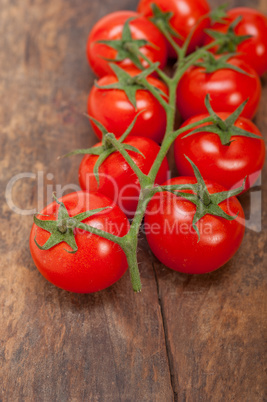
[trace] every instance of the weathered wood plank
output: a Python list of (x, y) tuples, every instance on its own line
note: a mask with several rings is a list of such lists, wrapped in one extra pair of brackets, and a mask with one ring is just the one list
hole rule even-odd
[[(172, 401), (174, 397), (180, 401), (216, 400), (255, 401), (264, 400), (264, 351), (266, 298), (265, 251), (266, 218), (261, 234), (247, 230), (243, 245), (235, 258), (221, 270), (204, 277), (191, 277), (173, 272), (161, 266), (148, 252), (145, 240), (141, 242), (140, 256), (143, 291), (140, 295), (133, 295), (127, 273), (114, 287), (95, 295), (74, 295), (55, 288), (42, 278), (34, 267), (28, 248), (28, 237), (32, 218), (14, 214), (5, 203), (4, 191), (10, 178), (21, 172), (44, 172), (44, 182), (52, 187), (46, 192), (44, 202), (56, 185), (77, 184), (78, 158), (57, 161), (56, 157), (74, 148), (89, 146), (95, 142), (95, 138), (86, 119), (81, 115), (85, 110), (87, 94), (94, 78), (87, 65), (84, 52), (87, 34), (95, 21), (105, 14), (116, 9), (134, 9), (137, 2), (133, 0), (78, 2), (74, 0), (24, 0), (0, 0), (0, 124), (1, 128), (0, 143), (1, 154), (0, 165), (0, 230), (1, 234), (0, 295), (1, 316), (0, 335), (0, 400), (20, 400), (161, 401)], [(37, 179), (18, 181), (13, 196), (18, 207), (36, 208), (42, 201), (41, 192), (38, 205)], [(256, 122), (265, 134), (267, 129), (266, 108), (267, 93), (265, 84), (264, 96)], [(265, 1), (240, 0), (238, 4), (256, 7), (267, 12)], [(248, 216), (250, 203), (248, 196), (244, 196), (243, 201)], [(266, 179), (263, 194), (263, 207), (266, 203)], [(237, 5), (239, 1), (231, 0), (230, 5)]]
[[(96, 141), (87, 119), (81, 114), (86, 111), (87, 94), (94, 78), (88, 67), (85, 55), (85, 46), (88, 33), (94, 22), (103, 15), (115, 9), (112, 1), (91, 1), (83, 2), (59, 0), (55, 1), (0, 1), (0, 87), (1, 101), (0, 110), (1, 132), (0, 140), (1, 158), (1, 210), (0, 214), (1, 244), (0, 304), (1, 308), (0, 399), (4, 401), (28, 400), (129, 401), (133, 400), (152, 401), (172, 401), (173, 397), (161, 314), (152, 264), (145, 251), (141, 251), (143, 286), (144, 292), (140, 295), (133, 294), (127, 274), (112, 288), (95, 295), (75, 295), (57, 289), (42, 278), (34, 266), (28, 248), (28, 238), (33, 217), (17, 215), (10, 210), (5, 202), (4, 193), (8, 181), (16, 174), (23, 172), (44, 172), (44, 183), (55, 189), (56, 185), (77, 184), (78, 158), (57, 161), (57, 156), (77, 147), (87, 147)], [(42, 190), (37, 204), (37, 179), (25, 179), (17, 182), (12, 196), (19, 208), (41, 208)], [(134, 2), (120, 1), (115, 7), (122, 8), (134, 6)]]
[[(262, 180), (262, 185), (253, 201), (247, 193), (240, 198), (245, 209), (247, 220), (252, 213), (263, 217), (261, 233), (247, 229), (243, 243), (236, 256), (224, 267), (216, 272), (202, 276), (190, 276), (176, 273), (162, 266), (158, 261), (154, 261), (161, 303), (175, 399), (182, 401), (260, 401), (266, 400), (266, 310), (267, 306), (266, 297), (266, 234), (267, 230), (266, 213), (267, 191), (267, 166), (265, 165)], [(263, 93), (260, 108), (256, 117), (256, 123), (267, 141), (267, 119), (266, 114), (267, 92), (266, 75), (263, 79)], [(264, 0), (259, 2), (238, 0), (230, 2), (231, 6), (245, 6), (256, 7), (267, 14), (267, 4)], [(223, 3), (214, 0), (213, 5)], [(262, 198), (262, 212), (260, 208), (260, 198)]]

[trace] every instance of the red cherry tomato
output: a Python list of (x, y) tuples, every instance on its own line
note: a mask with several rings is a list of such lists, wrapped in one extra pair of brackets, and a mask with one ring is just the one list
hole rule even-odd
[(196, 115), (203, 114), (207, 112), (204, 101), (207, 94), (210, 94), (211, 100), (211, 105), (215, 112), (233, 112), (243, 101), (250, 98), (241, 115), (248, 118), (253, 118), (257, 110), (261, 95), (261, 84), (258, 76), (254, 70), (243, 61), (234, 58), (230, 58), (228, 63), (240, 68), (251, 75), (248, 75), (228, 69), (221, 69), (211, 73), (206, 73), (204, 68), (195, 66), (190, 68), (183, 76), (180, 81), (177, 88), (177, 106), (181, 115), (184, 120)]
[[(186, 138), (182, 138), (193, 130), (190, 130), (180, 135), (175, 142), (174, 150), (176, 165), (179, 173), (183, 176), (190, 176), (194, 174), (191, 166), (184, 155), (190, 158), (199, 168), (203, 177), (212, 181), (219, 183), (227, 189), (233, 189), (241, 186), (244, 179), (247, 175), (245, 190), (249, 189), (256, 181), (263, 167), (265, 158), (265, 145), (262, 139), (262, 135), (256, 126), (248, 119), (241, 117), (235, 122), (235, 126), (259, 136), (259, 139), (240, 136), (232, 136), (230, 145), (223, 145), (218, 135), (204, 131), (193, 135)], [(185, 127), (190, 124), (195, 123), (209, 116), (206, 114), (193, 117), (183, 123), (181, 127)], [(224, 121), (230, 115), (226, 113), (218, 113), (219, 117)]]
[[(103, 194), (108, 196), (115, 201), (126, 215), (130, 218), (133, 216), (136, 210), (140, 191), (140, 186), (138, 178), (132, 169), (119, 152), (114, 152), (104, 161), (99, 170), (100, 178), (100, 183), (98, 188), (97, 182), (93, 173), (94, 166), (99, 156), (91, 155), (86, 155), (82, 160), (79, 170), (79, 180), (82, 190), (93, 191), (99, 190)], [(160, 147), (153, 141), (147, 138), (137, 137), (130, 137), (125, 140), (123, 144), (128, 144), (138, 149), (144, 156), (132, 151), (127, 151), (137, 166), (147, 175), (160, 149)], [(165, 157), (156, 178), (156, 183), (160, 184), (167, 180), (169, 168), (167, 160)]]
[[(181, 46), (192, 29), (195, 30), (189, 45), (189, 52), (192, 52), (196, 47), (202, 44), (204, 37), (204, 29), (208, 27), (210, 22), (208, 17), (204, 18), (210, 11), (210, 8), (206, 0), (140, 0), (137, 11), (147, 17), (153, 16), (151, 4), (155, 4), (164, 12), (172, 11), (173, 15), (170, 20), (170, 24), (177, 32), (180, 36), (180, 38), (175, 38), (176, 43)], [(174, 57), (177, 55), (169, 44), (169, 57)]]
[[(127, 260), (124, 252), (117, 244), (96, 235), (91, 234), (81, 229), (75, 230), (75, 240), (79, 249), (74, 253), (66, 252), (71, 250), (70, 246), (63, 242), (56, 245), (48, 250), (40, 250), (35, 243), (34, 238), (38, 244), (42, 245), (48, 240), (50, 233), (39, 227), (33, 224), (30, 237), (30, 248), (33, 259), (38, 269), (45, 278), (56, 286), (71, 292), (82, 293), (92, 293), (106, 288), (113, 284), (120, 279), (127, 269)], [(99, 228), (105, 231), (121, 237), (127, 234), (129, 230), (129, 223), (126, 217), (123, 213), (111, 200), (99, 193), (92, 194), (83, 192), (77, 192), (66, 195), (61, 199), (71, 216), (90, 210), (112, 206), (112, 207), (86, 219), (82, 222), (91, 226)], [(46, 207), (38, 217), (40, 220), (56, 220), (59, 206), (55, 201)]]
[[(145, 18), (134, 12), (130, 11), (119, 11), (107, 15), (98, 21), (93, 28), (88, 38), (87, 45), (87, 55), (89, 63), (97, 76), (101, 77), (109, 74), (113, 74), (113, 71), (109, 65), (110, 60), (114, 60), (117, 56), (117, 50), (110, 47), (105, 44), (96, 43), (101, 40), (116, 40), (121, 39), (124, 23), (130, 18), (134, 18), (129, 25), (133, 39), (144, 39), (150, 43), (140, 48), (140, 51), (153, 62), (160, 62), (160, 68), (164, 67), (166, 63), (167, 53), (166, 43), (164, 38), (160, 31), (149, 21)], [(133, 69), (139, 71), (130, 59), (126, 59), (115, 63), (124, 69)], [(148, 66), (147, 62), (141, 61), (144, 67)]]
[[(198, 243), (198, 236), (192, 225), (196, 207), (192, 202), (168, 192), (163, 192), (155, 195), (151, 200), (148, 205), (145, 217), (145, 227), (146, 235), (150, 248), (158, 259), (168, 267), (176, 271), (191, 274), (201, 274), (213, 271), (225, 264), (237, 251), (242, 241), (245, 229), (244, 222), (244, 212), (238, 200), (234, 196), (218, 205), (228, 214), (234, 216), (238, 213), (238, 217), (234, 220), (230, 221), (223, 218), (210, 215), (206, 215), (199, 220), (196, 224), (200, 233), (200, 239)], [(164, 185), (169, 185), (191, 183), (197, 183), (194, 177), (180, 177), (171, 179)], [(210, 194), (225, 190), (221, 185), (206, 181), (207, 188)]]
[[(111, 89), (99, 89), (94, 85), (88, 97), (88, 114), (103, 124), (108, 131), (114, 134), (117, 138), (121, 136), (132, 122), (135, 116), (141, 111), (144, 110), (138, 117), (134, 126), (130, 134), (132, 136), (140, 136), (147, 137), (158, 143), (162, 142), (166, 127), (166, 113), (164, 109), (152, 94), (146, 90), (138, 90), (136, 93), (136, 109), (129, 100), (126, 94), (123, 90)], [(148, 77), (147, 79), (150, 84), (159, 89), (167, 95), (168, 90), (165, 84), (156, 78)], [(98, 81), (99, 86), (109, 85), (118, 82), (117, 76), (105, 76)], [(93, 122), (92, 125), (96, 134), (101, 139), (103, 135)]]
[[(244, 7), (231, 9), (227, 13), (227, 17), (225, 20), (225, 24), (215, 23), (210, 29), (225, 33), (227, 30), (230, 24), (240, 16), (242, 16), (241, 20), (234, 29), (234, 31), (238, 36), (248, 35), (253, 36), (238, 45), (236, 51), (239, 55), (235, 56), (244, 61), (249, 65), (261, 76), (267, 71), (267, 17), (254, 9)], [(206, 35), (205, 44), (209, 43), (214, 40), (208, 35)], [(210, 50), (214, 52), (219, 48), (216, 47)]]

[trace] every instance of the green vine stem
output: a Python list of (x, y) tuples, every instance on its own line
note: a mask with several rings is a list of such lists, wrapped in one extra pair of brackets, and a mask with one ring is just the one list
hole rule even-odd
[(166, 97), (163, 98), (160, 94), (158, 90), (145, 79), (147, 78), (140, 78), (142, 79), (138, 79), (138, 82), (144, 86), (147, 90), (151, 92), (151, 93), (158, 101), (165, 110), (167, 112), (170, 108), (171, 107), (169, 103), (167, 102)]

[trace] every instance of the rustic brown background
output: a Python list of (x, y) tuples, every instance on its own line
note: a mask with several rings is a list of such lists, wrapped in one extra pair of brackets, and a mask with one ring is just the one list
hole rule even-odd
[[(243, 245), (231, 262), (217, 272), (203, 276), (189, 276), (176, 273), (162, 266), (148, 251), (145, 240), (141, 240), (139, 257), (143, 286), (142, 294), (133, 294), (127, 274), (111, 288), (94, 295), (75, 295), (55, 288), (39, 274), (32, 261), (28, 246), (28, 239), (33, 217), (17, 215), (10, 210), (5, 201), (6, 183), (17, 173), (44, 171), (45, 183), (51, 185), (77, 183), (77, 174), (80, 158), (57, 161), (57, 156), (77, 147), (86, 147), (96, 142), (88, 121), (82, 115), (86, 108), (87, 95), (94, 78), (88, 67), (85, 55), (85, 46), (88, 33), (95, 22), (105, 14), (120, 9), (135, 9), (138, 0), (22, 0), (0, 0), (0, 172), (1, 188), (0, 217), (1, 249), (0, 266), (0, 401), (194, 401), (263, 401), (266, 379), (265, 373), (266, 307), (266, 245), (264, 235), (267, 225), (265, 218), (261, 234), (247, 229)], [(37, 208), (37, 186), (34, 178), (18, 181), (12, 194), (16, 204), (22, 208)], [(267, 124), (267, 88), (265, 75), (262, 102), (256, 121), (266, 138)], [(266, 0), (229, 1), (230, 5), (248, 5), (267, 13)], [(250, 200), (247, 194), (242, 200), (248, 217)], [(267, 182), (264, 178), (263, 205), (267, 202)], [(217, 0), (210, 3), (214, 6), (223, 2)]]

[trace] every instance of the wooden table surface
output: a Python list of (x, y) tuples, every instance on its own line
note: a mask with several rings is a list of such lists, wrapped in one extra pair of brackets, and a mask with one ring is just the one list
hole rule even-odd
[[(139, 257), (143, 288), (141, 295), (132, 292), (128, 273), (113, 287), (94, 295), (77, 295), (58, 289), (49, 283), (39, 274), (32, 261), (28, 245), (32, 216), (19, 214), (11, 210), (5, 199), (6, 185), (17, 174), (28, 172), (29, 176), (16, 181), (13, 187), (12, 198), (17, 208), (30, 209), (39, 207), (57, 186), (76, 185), (80, 157), (57, 161), (57, 157), (73, 149), (91, 146), (96, 140), (89, 123), (84, 116), (88, 92), (95, 79), (87, 64), (85, 49), (87, 36), (94, 23), (105, 14), (120, 9), (135, 9), (138, 0), (79, 0), (0, 0), (0, 170), (1, 190), (0, 217), (1, 249), (0, 300), (1, 311), (0, 332), (0, 401), (192, 401), (261, 401), (265, 400), (266, 336), (266, 246), (264, 234), (267, 226), (266, 218), (260, 232), (254, 231), (251, 219), (242, 246), (234, 258), (222, 270), (203, 276), (189, 276), (173, 272), (160, 264), (149, 252), (145, 239), (141, 239)], [(260, 214), (260, 199), (264, 210), (267, 199), (266, 164), (262, 188), (255, 188), (253, 194), (241, 197), (248, 218)], [(263, 79), (263, 95), (256, 122), (267, 140), (267, 75)], [(267, 0), (231, 0), (230, 5), (248, 5), (267, 13)], [(42, 198), (42, 176), (47, 190)], [(214, 7), (224, 1), (217, 0), (211, 2)], [(37, 172), (39, 179), (39, 196), (37, 182)]]

